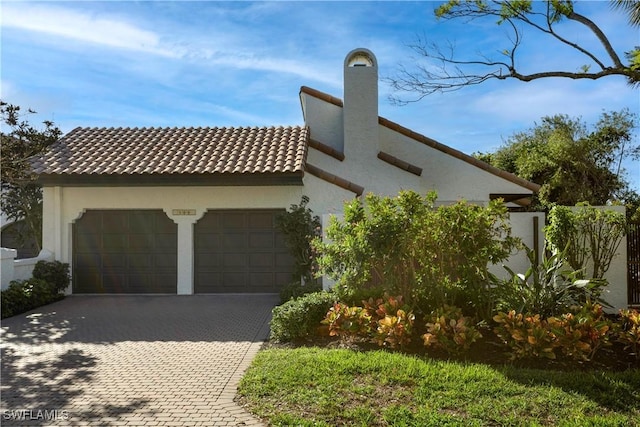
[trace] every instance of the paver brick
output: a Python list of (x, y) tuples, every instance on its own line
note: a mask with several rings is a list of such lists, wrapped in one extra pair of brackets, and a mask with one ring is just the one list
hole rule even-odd
[(109, 426), (211, 425), (216, 426), (259, 426), (264, 425), (233, 402), (239, 381), (268, 334), (268, 319), (278, 297), (271, 295), (195, 295), (191, 296), (75, 296), (28, 313), (4, 320), (0, 329), (0, 349), (2, 353), (0, 411), (4, 415), (11, 411), (65, 411), (66, 418), (53, 420), (23, 420), (3, 418), (2, 425)]

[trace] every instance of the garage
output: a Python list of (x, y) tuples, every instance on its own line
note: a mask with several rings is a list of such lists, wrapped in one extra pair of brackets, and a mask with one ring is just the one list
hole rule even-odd
[(210, 210), (195, 224), (194, 233), (195, 258), (194, 263), (194, 293), (270, 293), (279, 292), (280, 288), (292, 280), (294, 265), (294, 261), (287, 248), (282, 234), (275, 227), (275, 217), (285, 210), (274, 210), (255, 209), (251, 210)]
[(177, 290), (177, 225), (161, 210), (87, 210), (73, 225), (73, 293), (108, 293), (137, 294), (166, 293), (175, 294)]

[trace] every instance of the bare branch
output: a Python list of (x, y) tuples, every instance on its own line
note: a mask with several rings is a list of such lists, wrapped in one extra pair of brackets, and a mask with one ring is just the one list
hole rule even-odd
[[(462, 18), (468, 21), (490, 17), (497, 18), (497, 24), (507, 24), (510, 28), (508, 39), (511, 45), (499, 53), (506, 57), (504, 61), (493, 60), (488, 56), (479, 54), (479, 60), (455, 59), (454, 46), (450, 44), (446, 55), (436, 43), (419, 40), (410, 46), (424, 61), (415, 63), (410, 69), (404, 66), (400, 67), (397, 76), (385, 79), (396, 91), (416, 93), (416, 100), (402, 101), (395, 96), (392, 101), (402, 103), (417, 101), (430, 94), (454, 91), (465, 87), (479, 84), (492, 79), (502, 80), (514, 79), (526, 82), (545, 78), (596, 79), (616, 75), (626, 77), (632, 85), (640, 83), (640, 67), (625, 66), (602, 30), (590, 19), (574, 11), (573, 1), (554, 2), (548, 1), (545, 10), (536, 9), (536, 1), (531, 4), (494, 0), (488, 1), (468, 0), (457, 2), (451, 2), (436, 11), (437, 17), (445, 20)], [(559, 42), (585, 55), (599, 67), (599, 72), (576, 71), (557, 70), (523, 73), (516, 68), (517, 57), (522, 41), (522, 31), (518, 23), (552, 37)], [(554, 25), (565, 18), (583, 25), (596, 36), (607, 52), (606, 56), (600, 57), (595, 53), (557, 33)]]

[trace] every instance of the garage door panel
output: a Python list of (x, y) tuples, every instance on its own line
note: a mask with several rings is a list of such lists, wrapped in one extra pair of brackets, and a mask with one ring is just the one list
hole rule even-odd
[(106, 234), (102, 236), (102, 250), (106, 252), (122, 252), (126, 250), (128, 245), (127, 238), (128, 236), (125, 234)]
[(102, 231), (108, 231), (106, 230), (117, 232), (128, 232), (129, 230), (127, 212), (117, 211), (107, 211), (106, 210), (107, 214), (102, 216)]
[(196, 252), (207, 253), (215, 252), (219, 252), (221, 248), (219, 243), (222, 236), (220, 233), (201, 232), (195, 242), (195, 246)]
[(249, 249), (274, 249), (274, 239), (273, 232), (266, 231), (268, 232), (254, 232), (249, 235)]
[(194, 226), (194, 247), (195, 293), (235, 292), (278, 292), (282, 286), (291, 281), (294, 263), (281, 235), (275, 227), (275, 217), (285, 210), (230, 210), (226, 211), (208, 211)]
[(256, 268), (263, 267), (274, 267), (274, 253), (254, 253), (249, 255), (249, 265)]
[(204, 234), (212, 232), (215, 233), (220, 231), (222, 227), (220, 223), (220, 215), (209, 212), (197, 221), (199, 222), (197, 223), (199, 231)]
[(226, 253), (222, 255), (223, 263), (222, 267), (225, 271), (229, 269), (236, 269), (239, 267), (245, 267), (247, 264), (247, 257), (246, 253)]
[(231, 212), (222, 213), (221, 227), (225, 230), (230, 229), (246, 229), (246, 216)]
[(156, 268), (165, 268), (174, 271), (177, 266), (177, 257), (173, 255), (167, 254), (157, 254), (153, 256), (154, 261), (152, 265)]
[(117, 268), (125, 268), (127, 265), (127, 258), (124, 254), (115, 253), (111, 254), (104, 254), (101, 256), (102, 266), (104, 269)]
[(249, 228), (253, 229), (258, 228), (269, 229), (273, 229), (274, 225), (274, 217), (273, 213), (267, 212), (248, 212), (248, 218)]
[(132, 270), (135, 269), (145, 268), (149, 269), (154, 267), (153, 258), (154, 256), (150, 254), (130, 254), (126, 256), (128, 268)]
[(172, 238), (175, 234), (160, 233), (156, 233), (153, 237), (153, 239), (151, 243), (154, 249), (154, 252), (171, 253), (175, 252), (177, 242), (174, 242)]
[(102, 265), (102, 255), (99, 253), (81, 253), (76, 255), (75, 262), (77, 266), (82, 266), (82, 268), (100, 268)]
[(102, 236), (95, 234), (81, 234), (76, 237), (74, 248), (75, 252), (81, 253), (94, 252), (96, 247), (101, 247), (102, 243)]
[(222, 266), (222, 254), (212, 254), (208, 253), (201, 256), (198, 261), (199, 265), (199, 271), (209, 271), (217, 269)]
[(89, 210), (73, 225), (73, 293), (177, 293), (177, 225), (166, 216), (163, 211), (137, 210)]
[(275, 267), (280, 271), (291, 271), (295, 265), (295, 261), (294, 261), (293, 257), (288, 254), (277, 253), (275, 256)]
[(159, 249), (155, 243), (155, 239), (153, 235), (147, 234), (148, 235), (140, 234), (133, 234), (129, 236), (129, 250), (132, 252), (152, 252)]
[(99, 292), (104, 293), (127, 293), (127, 282), (126, 277), (124, 273), (117, 274), (113, 272), (102, 274), (102, 283)]
[(222, 280), (225, 286), (232, 289), (236, 289), (236, 292), (242, 292), (247, 283), (247, 275), (243, 272), (223, 272), (222, 276)]
[(78, 235), (89, 234), (94, 234), (99, 235), (102, 231), (102, 216), (91, 211), (83, 213), (82, 218), (83, 227), (78, 229), (76, 232)]
[(226, 252), (228, 250), (232, 250), (238, 248), (247, 248), (248, 237), (246, 233), (228, 232), (230, 233), (223, 234), (221, 239), (222, 245), (221, 249)]

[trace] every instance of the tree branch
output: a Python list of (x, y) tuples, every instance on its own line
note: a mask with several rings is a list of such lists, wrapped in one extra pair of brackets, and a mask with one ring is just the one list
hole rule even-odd
[[(449, 43), (449, 53), (445, 55), (438, 45), (420, 40), (409, 46), (422, 57), (429, 61), (425, 64), (416, 63), (414, 71), (402, 66), (396, 76), (384, 79), (397, 91), (418, 93), (416, 99), (407, 102), (417, 101), (430, 94), (437, 92), (448, 92), (458, 90), (466, 86), (476, 85), (491, 79), (505, 80), (510, 78), (526, 82), (551, 77), (579, 80), (588, 79), (593, 80), (609, 76), (617, 75), (626, 77), (631, 84), (640, 83), (640, 67), (624, 66), (607, 37), (593, 21), (573, 10), (573, 1), (547, 2), (546, 10), (535, 10), (536, 4), (494, 0), (488, 1), (476, 0), (458, 1), (451, 0), (436, 10), (437, 18), (447, 19), (464, 18), (470, 20), (491, 17), (498, 18), (498, 24), (508, 23), (511, 29), (511, 48), (500, 52), (509, 59), (505, 61), (497, 61), (483, 55), (480, 60), (460, 60), (454, 58), (454, 47)], [(522, 41), (522, 30), (516, 23), (521, 23), (553, 38), (563, 44), (585, 55), (599, 67), (600, 71), (596, 72), (578, 71), (555, 70), (528, 73), (521, 73), (516, 67), (517, 54)], [(554, 27), (563, 17), (583, 25), (596, 36), (605, 49), (613, 65), (607, 65), (606, 61), (577, 43), (567, 39), (557, 33)], [(406, 102), (394, 96), (391, 101), (402, 104)]]

